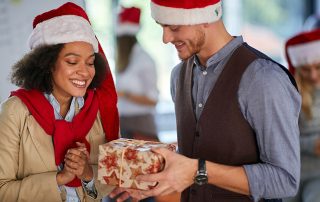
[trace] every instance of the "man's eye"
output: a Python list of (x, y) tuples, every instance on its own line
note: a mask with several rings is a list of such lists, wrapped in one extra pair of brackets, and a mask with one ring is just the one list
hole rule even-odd
[(170, 26), (170, 30), (173, 31), (177, 31), (179, 27), (180, 26)]

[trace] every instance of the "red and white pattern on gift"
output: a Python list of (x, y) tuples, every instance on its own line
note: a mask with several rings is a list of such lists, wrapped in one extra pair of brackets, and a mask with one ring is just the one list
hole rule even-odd
[(164, 158), (159, 154), (152, 152), (150, 148), (157, 148), (161, 147), (166, 148), (174, 152), (176, 149), (175, 145), (149, 141), (137, 140), (121, 138), (99, 146), (98, 180), (103, 184), (115, 185), (120, 187), (138, 189), (143, 190), (147, 190), (151, 189), (156, 186), (157, 182), (138, 182), (134, 179), (139, 175), (157, 173), (163, 170), (165, 163)]

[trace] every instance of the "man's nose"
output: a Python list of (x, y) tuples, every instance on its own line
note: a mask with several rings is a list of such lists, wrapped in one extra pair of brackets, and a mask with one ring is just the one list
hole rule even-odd
[(171, 32), (168, 27), (163, 27), (163, 43), (167, 44), (168, 43), (172, 42), (173, 41), (173, 37)]

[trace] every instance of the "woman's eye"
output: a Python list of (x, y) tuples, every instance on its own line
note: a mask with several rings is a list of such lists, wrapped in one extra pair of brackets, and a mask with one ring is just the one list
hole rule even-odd
[(94, 60), (89, 60), (88, 62), (87, 60), (87, 65), (92, 66), (94, 66)]
[(66, 62), (71, 65), (76, 65), (78, 63), (74, 62), (68, 61)]

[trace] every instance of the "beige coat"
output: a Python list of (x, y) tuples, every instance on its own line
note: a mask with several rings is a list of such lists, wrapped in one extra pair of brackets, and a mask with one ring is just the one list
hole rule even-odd
[[(16, 97), (12, 97), (2, 104), (0, 115), (0, 201), (6, 202), (25, 201), (30, 201), (35, 202), (39, 201), (54, 202), (63, 201), (66, 197), (65, 193), (60, 191), (56, 182), (57, 168), (55, 164), (53, 144), (51, 136), (47, 135), (28, 110), (26, 106), (22, 103), (20, 99)], [(98, 145), (105, 143), (105, 138), (99, 115), (90, 131), (86, 137), (91, 146), (90, 159), (90, 163), (93, 167), (96, 179), (97, 174)], [(95, 186), (98, 192), (98, 198), (94, 200), (89, 197), (81, 187), (76, 189), (82, 201), (99, 201), (102, 197), (108, 194), (114, 187), (102, 185), (95, 179)]]

